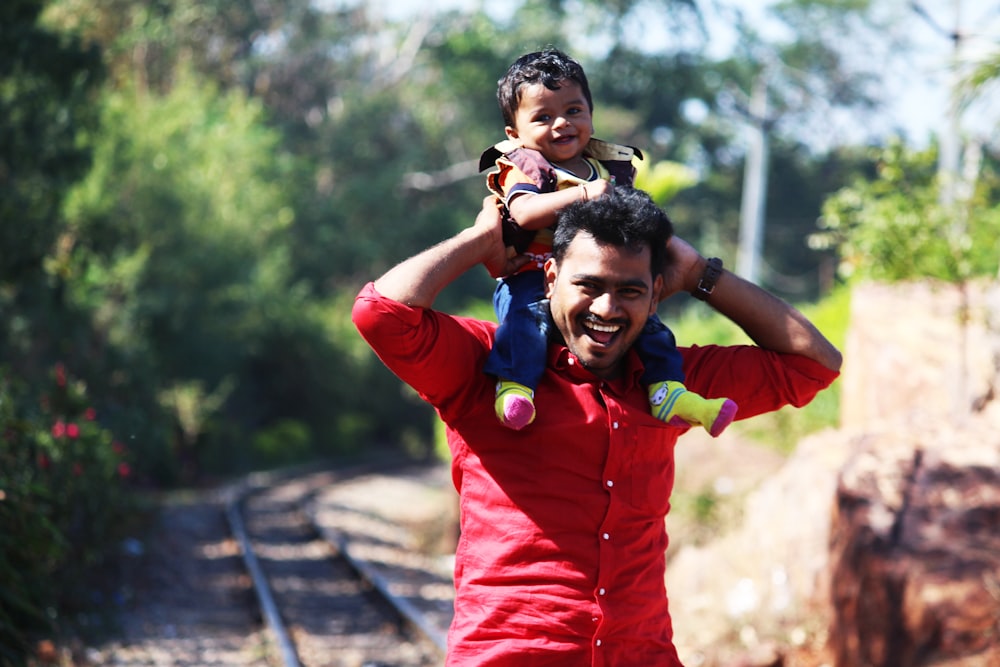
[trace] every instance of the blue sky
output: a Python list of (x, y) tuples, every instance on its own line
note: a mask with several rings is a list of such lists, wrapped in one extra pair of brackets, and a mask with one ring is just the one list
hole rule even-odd
[[(920, 47), (905, 60), (900, 60), (892, 71), (887, 71), (884, 83), (888, 107), (884, 113), (860, 122), (848, 116), (833, 121), (842, 123), (841, 133), (861, 132), (861, 126), (878, 134), (900, 127), (905, 131), (911, 144), (925, 145), (934, 133), (943, 132), (947, 118), (948, 92), (951, 82), (949, 65), (954, 43), (943, 33), (959, 29), (963, 35), (961, 46), (967, 55), (1000, 47), (1000, 2), (981, 0), (921, 0), (917, 3), (923, 10), (923, 14), (915, 12), (909, 0), (877, 0), (876, 5), (893, 19), (894, 30), (917, 41)], [(719, 0), (701, 3), (705, 9), (714, 52), (719, 55), (732, 46), (732, 36), (716, 8), (741, 10), (749, 22), (767, 35), (781, 35), (774, 23), (767, 20), (766, 8), (774, 3), (764, 0)], [(480, 0), (367, 0), (368, 5), (388, 17), (397, 18), (419, 13), (482, 6), (501, 13), (515, 3), (499, 3)], [(964, 115), (963, 130), (982, 138), (991, 138), (995, 144), (1000, 122), (1000, 98), (982, 102)], [(351, 4), (359, 0), (316, 0), (333, 4)], [(655, 35), (644, 36), (652, 43), (658, 42)], [(643, 22), (645, 28), (656, 25), (656, 21)], [(847, 140), (859, 138), (844, 136)]]

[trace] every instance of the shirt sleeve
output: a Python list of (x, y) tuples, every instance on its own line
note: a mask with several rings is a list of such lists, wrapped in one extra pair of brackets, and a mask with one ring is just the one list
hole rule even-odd
[(811, 401), (818, 392), (826, 388), (839, 376), (839, 372), (831, 370), (815, 361), (803, 356), (773, 352), (753, 346), (693, 346), (682, 349), (687, 388), (709, 398), (728, 397), (739, 405), (738, 419), (744, 419), (779, 409), (787, 405), (802, 407)]
[(509, 207), (511, 200), (520, 194), (538, 194), (542, 191), (537, 182), (516, 166), (505, 159), (499, 159), (497, 163), (497, 170), (488, 175), (490, 189), (501, 196), (503, 203)]
[(352, 320), (359, 332), (383, 363), (404, 382), (412, 387), (425, 400), (438, 409), (468, 392), (471, 373), (479, 373), (491, 348), (495, 325), (477, 320), (452, 316), (430, 309), (408, 306), (380, 295), (372, 283), (368, 283), (357, 296), (352, 311)]

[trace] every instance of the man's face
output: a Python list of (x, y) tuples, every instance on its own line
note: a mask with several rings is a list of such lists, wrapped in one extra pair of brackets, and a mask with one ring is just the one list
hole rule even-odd
[(558, 266), (553, 258), (545, 264), (546, 292), (555, 326), (562, 334), (568, 348), (589, 371), (602, 378), (616, 377), (623, 371), (625, 354), (640, 334), (647, 319), (655, 310), (663, 276), (653, 278), (650, 263), (650, 251), (647, 246), (637, 253), (625, 248), (599, 243), (591, 235), (581, 232), (574, 239)]

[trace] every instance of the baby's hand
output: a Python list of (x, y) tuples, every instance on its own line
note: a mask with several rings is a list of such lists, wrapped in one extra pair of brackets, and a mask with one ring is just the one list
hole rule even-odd
[(596, 199), (614, 190), (614, 181), (612, 176), (612, 180), (608, 180), (600, 179), (588, 182), (582, 185), (585, 195), (584, 199)]

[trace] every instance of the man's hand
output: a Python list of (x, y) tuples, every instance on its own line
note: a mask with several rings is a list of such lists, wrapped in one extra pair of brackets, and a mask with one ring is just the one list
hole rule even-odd
[(483, 234), (487, 241), (486, 254), (481, 261), (492, 277), (497, 278), (510, 275), (525, 265), (531, 259), (525, 255), (518, 255), (513, 247), (505, 246), (503, 242), (501, 205), (497, 198), (491, 195), (483, 199), (483, 208), (478, 215), (473, 227)]
[(663, 291), (660, 298), (664, 299), (678, 292), (691, 292), (697, 285), (705, 266), (706, 261), (694, 247), (679, 237), (673, 236), (667, 244), (667, 260), (663, 275), (664, 280)]

